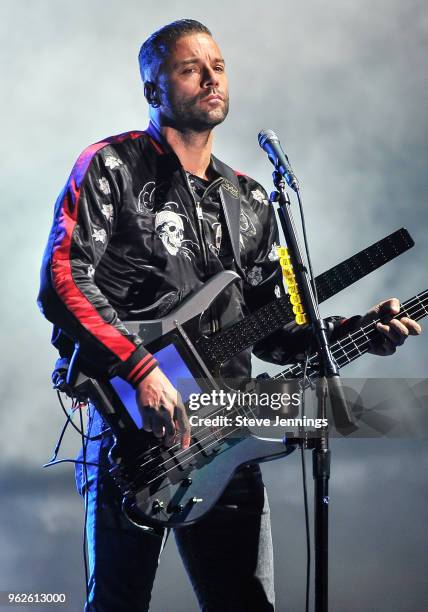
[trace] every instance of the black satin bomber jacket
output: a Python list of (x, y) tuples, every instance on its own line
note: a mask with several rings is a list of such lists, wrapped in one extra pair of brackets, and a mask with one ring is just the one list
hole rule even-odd
[[(222, 241), (228, 241), (221, 260), (214, 245), (207, 244), (198, 217), (198, 209), (186, 173), (175, 155), (151, 123), (146, 131), (136, 131), (110, 137), (85, 149), (79, 157), (64, 188), (56, 202), (53, 223), (43, 259), (38, 304), (43, 313), (54, 325), (52, 341), (63, 357), (70, 357), (77, 342), (80, 347), (80, 366), (87, 375), (120, 376), (135, 386), (157, 366), (156, 359), (144, 347), (140, 338), (129, 333), (122, 321), (159, 318), (171, 310), (215, 273), (224, 269), (235, 270), (241, 277), (217, 301), (207, 325), (216, 330), (241, 318), (247, 313), (284, 294), (282, 274), (277, 255), (278, 235), (274, 211), (262, 186), (251, 178), (235, 171), (212, 155), (211, 168), (214, 179), (207, 191), (216, 190), (221, 205)], [(253, 347), (253, 352), (262, 359), (276, 363), (289, 363), (291, 355), (303, 349), (306, 342), (305, 330), (291, 325)], [(225, 366), (224, 376), (249, 376), (251, 369), (251, 350), (247, 350)]]

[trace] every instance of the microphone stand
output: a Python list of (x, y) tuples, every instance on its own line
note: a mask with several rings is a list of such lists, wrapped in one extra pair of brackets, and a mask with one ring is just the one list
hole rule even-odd
[[(285, 179), (277, 170), (273, 174), (274, 184), (277, 190), (270, 199), (279, 203), (278, 212), (305, 312), (316, 343), (319, 360), (320, 376), (316, 384), (317, 408), (317, 418), (327, 419), (327, 398), (330, 398), (335, 426), (344, 436), (356, 428), (344, 395), (339, 374), (339, 369), (331, 353), (326, 322), (321, 318), (315, 292), (302, 256), (292, 215), (290, 200), (285, 188)], [(328, 612), (328, 525), (329, 485), (331, 454), (329, 443), (328, 427), (322, 427), (320, 436), (309, 440), (304, 436), (302, 443), (304, 449), (312, 448), (314, 488), (314, 530), (315, 552), (315, 612)], [(296, 181), (292, 186), (295, 190), (300, 203), (299, 187)]]

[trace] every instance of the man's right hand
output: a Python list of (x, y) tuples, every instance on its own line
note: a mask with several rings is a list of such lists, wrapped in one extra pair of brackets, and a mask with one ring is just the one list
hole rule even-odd
[(152, 432), (157, 438), (162, 439), (166, 446), (171, 446), (174, 442), (177, 434), (181, 437), (181, 448), (188, 448), (190, 444), (190, 426), (186, 411), (181, 399), (180, 395), (158, 366), (137, 385), (136, 397), (143, 421), (143, 429), (148, 432)]

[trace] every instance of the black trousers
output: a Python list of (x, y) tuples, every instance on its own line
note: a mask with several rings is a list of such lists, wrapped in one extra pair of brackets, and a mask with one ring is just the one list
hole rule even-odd
[[(194, 525), (174, 530), (179, 551), (197, 597), (200, 609), (206, 612), (272, 612), (274, 608), (273, 557), (268, 500), (258, 464), (241, 469), (233, 478), (212, 511)], [(90, 571), (88, 612), (141, 612), (149, 610), (151, 593), (166, 534), (156, 537), (131, 524), (121, 512), (121, 495), (106, 468), (91, 466), (87, 468), (88, 482), (85, 481), (85, 473), (81, 465), (76, 464), (76, 482), (80, 494), (85, 495), (87, 487), (88, 508), (87, 533)], [(108, 467), (107, 456), (113, 442), (112, 434), (103, 434), (99, 439), (87, 442), (87, 461)], [(91, 436), (100, 432), (103, 426), (102, 418), (91, 407), (90, 430)], [(173, 612), (175, 607), (173, 582), (164, 586), (171, 592), (171, 606), (167, 612)]]

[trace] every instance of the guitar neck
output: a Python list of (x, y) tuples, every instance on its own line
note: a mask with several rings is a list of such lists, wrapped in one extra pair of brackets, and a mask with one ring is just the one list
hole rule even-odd
[(402, 228), (364, 249), (316, 277), (315, 281), (319, 303), (323, 302), (362, 278), (404, 252), (414, 246), (414, 242), (407, 230)]
[[(371, 342), (377, 332), (376, 325), (381, 319), (376, 319), (370, 324), (360, 328), (341, 339), (334, 342), (331, 346), (332, 354), (339, 368), (341, 368), (354, 361), (369, 350)], [(399, 314), (395, 317), (406, 316), (417, 321), (428, 315), (428, 290), (424, 291), (403, 303)], [(306, 370), (306, 378), (305, 387), (311, 386), (309, 385), (319, 377), (319, 365), (318, 356), (315, 352), (309, 358)], [(285, 370), (272, 378), (276, 379), (304, 378), (304, 364), (299, 363), (285, 369)]]
[[(288, 294), (263, 306), (248, 316), (227, 328), (217, 332), (208, 338), (201, 339), (198, 343), (198, 347), (211, 370), (216, 372), (221, 365), (245, 349), (294, 320), (294, 315)], [(415, 243), (406, 229), (402, 228), (377, 242), (316, 277), (315, 280), (319, 303), (326, 300), (412, 247)]]
[(264, 306), (238, 322), (208, 338), (202, 338), (198, 343), (198, 350), (202, 351), (204, 358), (212, 371), (216, 371), (217, 367), (261, 339), (290, 322), (295, 317), (287, 294)]

